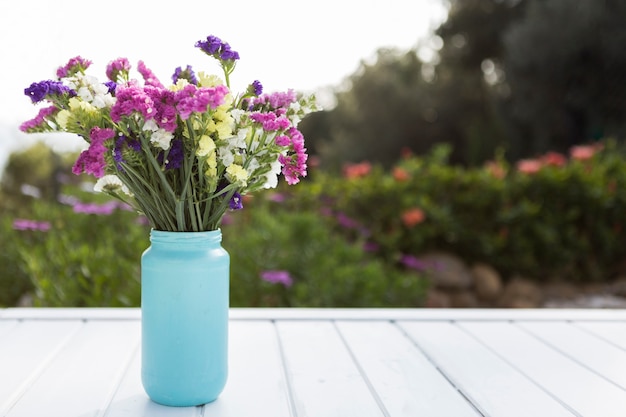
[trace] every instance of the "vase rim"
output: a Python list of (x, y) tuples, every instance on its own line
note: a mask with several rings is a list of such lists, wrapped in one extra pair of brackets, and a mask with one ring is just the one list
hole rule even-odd
[(182, 232), (176, 231), (166, 231), (151, 229), (150, 234), (150, 240), (153, 242), (158, 241), (176, 243), (195, 243), (211, 241), (212, 242), (221, 242), (222, 238), (221, 229), (206, 231), (201, 231), (197, 232), (193, 231), (186, 231)]

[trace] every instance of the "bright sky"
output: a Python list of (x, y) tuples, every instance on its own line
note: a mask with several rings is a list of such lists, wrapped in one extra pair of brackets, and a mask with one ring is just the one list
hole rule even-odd
[(128, 0), (108, 0), (95, 3), (82, 0), (24, 0), (0, 2), (0, 79), (4, 83), (0, 100), (0, 129), (0, 142), (5, 140), (7, 124), (14, 130), (22, 122), (35, 116), (37, 111), (22, 91), (33, 82), (54, 78), (57, 67), (65, 64), (69, 58), (79, 55), (94, 62), (88, 72), (105, 82), (104, 68), (110, 60), (120, 57), (127, 57), (135, 69), (138, 60), (143, 60), (164, 84), (169, 84), (171, 75), (177, 66), (193, 65), (194, 70), (220, 74), (215, 62), (194, 47), (196, 41), (215, 34), (241, 54), (241, 59), (231, 79), (233, 88), (238, 91), (257, 78), (268, 92), (293, 88), (300, 91), (316, 91), (320, 89), (338, 87), (345, 78), (356, 71), (361, 61), (372, 57), (377, 49), (383, 47), (412, 48), (445, 18), (446, 10), (442, 0), (363, 0), (359, 2), (340, 0), (295, 1), (291, 0), (180, 0), (168, 2), (144, 2)]

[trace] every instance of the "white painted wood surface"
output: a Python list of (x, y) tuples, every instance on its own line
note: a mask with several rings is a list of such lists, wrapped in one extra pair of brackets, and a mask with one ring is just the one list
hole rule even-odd
[(151, 403), (142, 389), (140, 379), (140, 310), (134, 309), (0, 309), (0, 417), (173, 417), (391, 417), (484, 416), (495, 417), (626, 416), (626, 310), (474, 310), (386, 309), (232, 309), (230, 329), (230, 371), (227, 387), (218, 400), (202, 407), (170, 408)]

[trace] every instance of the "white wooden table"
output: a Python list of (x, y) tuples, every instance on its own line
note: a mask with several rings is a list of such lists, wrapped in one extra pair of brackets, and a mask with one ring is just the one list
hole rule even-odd
[(218, 400), (202, 407), (170, 408), (153, 404), (144, 393), (140, 381), (140, 311), (135, 309), (0, 309), (0, 417), (122, 417), (199, 416), (240, 417), (386, 417), (461, 417), (465, 416), (530, 417), (584, 416), (589, 417), (626, 416), (626, 310), (530, 310), (326, 309), (232, 309), (230, 328), (230, 377), (225, 390)]

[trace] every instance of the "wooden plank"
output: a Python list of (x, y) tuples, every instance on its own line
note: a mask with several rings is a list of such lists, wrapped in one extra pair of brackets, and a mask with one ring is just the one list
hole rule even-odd
[(228, 381), (224, 391), (217, 401), (205, 406), (203, 417), (237, 417), (263, 415), (275, 417), (286, 417), (291, 416), (291, 406), (285, 373), (282, 362), (276, 330), (273, 323), (269, 321), (235, 321), (230, 323), (229, 372)]
[(383, 404), (389, 416), (400, 417), (428, 416), (433, 417), (450, 417), (479, 416), (478, 412), (433, 365), (397, 327), (388, 322), (343, 321), (336, 324), (350, 350)]
[[(605, 379), (541, 341), (515, 325), (495, 322), (467, 322), (459, 324), (492, 349), (505, 360), (553, 396), (561, 401), (580, 415), (587, 417), (623, 417), (626, 409), (626, 391)], [(567, 340), (563, 343), (571, 343)]]
[(141, 357), (140, 346), (136, 346), (132, 359), (126, 372), (123, 376), (115, 393), (107, 407), (101, 414), (102, 417), (201, 417), (202, 407), (168, 407), (157, 404), (151, 401), (143, 389), (141, 381)]
[(17, 325), (19, 323), (18, 320), (12, 320), (9, 319), (5, 320), (0, 320), (0, 343), (4, 337), (10, 333)]
[(276, 323), (287, 369), (287, 376), (294, 404), (295, 414), (299, 417), (380, 417), (384, 415), (379, 405), (352, 359), (340, 336), (331, 322), (299, 321), (279, 321)]
[[(140, 336), (139, 323), (132, 321), (95, 321), (85, 323), (72, 338), (70, 343), (65, 345), (19, 400), (11, 407), (6, 415), (10, 417), (29, 417), (36, 416), (57, 417), (80, 416), (96, 416), (106, 409), (122, 375), (125, 371), (133, 351), (139, 343)], [(48, 326), (52, 322), (42, 322)]]
[[(525, 417), (532, 416), (572, 417), (572, 413), (516, 370), (464, 331), (456, 324), (449, 322), (403, 322), (398, 323), (459, 390), (465, 394), (485, 416)], [(504, 322), (502, 326), (509, 326)]]
[(104, 416), (110, 417), (194, 417), (200, 414), (204, 417), (229, 417), (256, 416), (261, 410), (265, 415), (275, 417), (290, 416), (289, 402), (275, 329), (272, 323), (256, 321), (251, 323), (241, 322), (232, 323), (230, 328), (229, 367), (229, 377), (225, 390), (215, 402), (201, 407), (165, 407), (150, 401), (143, 389), (141, 382), (141, 362), (140, 351), (134, 357), (128, 371), (124, 376)]
[(7, 337), (0, 341), (0, 416), (4, 416), (7, 412), (31, 386), (46, 368), (59, 351), (84, 324), (80, 321), (55, 323), (23, 322), (13, 327), (13, 331), (6, 333)]
[(579, 363), (625, 389), (626, 389), (626, 350), (617, 347), (592, 334), (570, 324), (561, 322), (520, 322), (519, 325), (553, 347)]
[(622, 349), (626, 349), (626, 328), (625, 323), (613, 322), (575, 322), (574, 325), (607, 341)]

